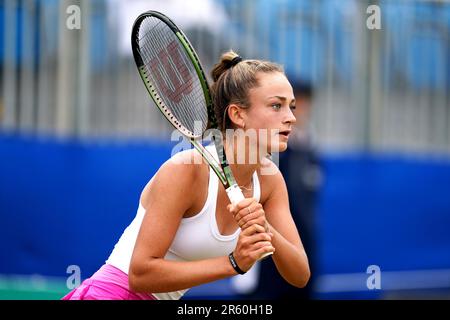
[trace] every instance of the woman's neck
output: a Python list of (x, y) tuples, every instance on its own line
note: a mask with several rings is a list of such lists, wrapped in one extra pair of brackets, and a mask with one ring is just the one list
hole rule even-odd
[(235, 145), (237, 144), (231, 145), (225, 141), (224, 142), (225, 152), (232, 172), (237, 184), (242, 187), (246, 187), (251, 186), (252, 179), (254, 172), (260, 168), (261, 164), (261, 160), (258, 156), (254, 154), (250, 154), (248, 144), (245, 144), (245, 147), (240, 148)]

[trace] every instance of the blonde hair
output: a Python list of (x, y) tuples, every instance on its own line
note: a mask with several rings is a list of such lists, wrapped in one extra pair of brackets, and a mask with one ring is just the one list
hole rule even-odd
[(280, 72), (284, 74), (282, 66), (272, 62), (261, 60), (240, 60), (238, 54), (231, 50), (222, 55), (218, 63), (213, 68), (211, 75), (214, 82), (212, 88), (213, 101), (215, 114), (220, 131), (224, 131), (231, 126), (231, 122), (227, 115), (228, 106), (231, 104), (236, 104), (245, 109), (250, 107), (248, 96), (249, 90), (259, 85), (257, 77), (258, 73), (267, 73)]

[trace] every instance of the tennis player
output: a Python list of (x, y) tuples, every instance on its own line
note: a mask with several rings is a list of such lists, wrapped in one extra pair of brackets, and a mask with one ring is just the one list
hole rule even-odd
[[(224, 189), (213, 171), (195, 150), (180, 152), (164, 163), (143, 190), (136, 216), (124, 232), (104, 265), (88, 279), (65, 296), (63, 300), (130, 299), (180, 299), (189, 288), (244, 273), (265, 253), (273, 253), (272, 257), (281, 276), (293, 286), (304, 287), (310, 278), (308, 261), (299, 234), (291, 216), (285, 182), (275, 164), (267, 158), (268, 150), (278, 152), (286, 150), (290, 132), (296, 120), (292, 112), (295, 105), (293, 90), (281, 67), (274, 63), (258, 60), (244, 60), (231, 50), (224, 54), (212, 70), (214, 107), (216, 116), (223, 132), (256, 132), (255, 138), (247, 138), (244, 145), (238, 145), (237, 134), (224, 135), (225, 151), (235, 178), (246, 198), (235, 206), (231, 205)], [(240, 157), (240, 153), (250, 154), (251, 150), (258, 150), (256, 161), (249, 161), (250, 157)], [(263, 174), (262, 168), (271, 168), (272, 174)], [(215, 147), (207, 149), (216, 156)]]

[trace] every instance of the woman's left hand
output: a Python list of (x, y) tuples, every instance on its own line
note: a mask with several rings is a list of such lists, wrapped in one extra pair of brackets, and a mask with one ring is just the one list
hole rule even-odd
[(233, 215), (238, 224), (242, 230), (244, 230), (253, 224), (257, 224), (264, 227), (265, 231), (269, 233), (269, 224), (266, 219), (265, 213), (262, 205), (253, 198), (246, 198), (234, 206), (230, 204), (227, 208)]

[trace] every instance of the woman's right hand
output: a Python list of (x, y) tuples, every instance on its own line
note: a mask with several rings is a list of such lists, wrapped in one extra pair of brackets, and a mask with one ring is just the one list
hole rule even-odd
[(246, 272), (252, 267), (255, 262), (259, 260), (262, 255), (269, 252), (273, 253), (275, 250), (271, 242), (273, 235), (272, 233), (267, 233), (262, 225), (254, 224), (241, 231), (238, 240), (236, 247), (233, 253), (234, 258), (240, 269)]

